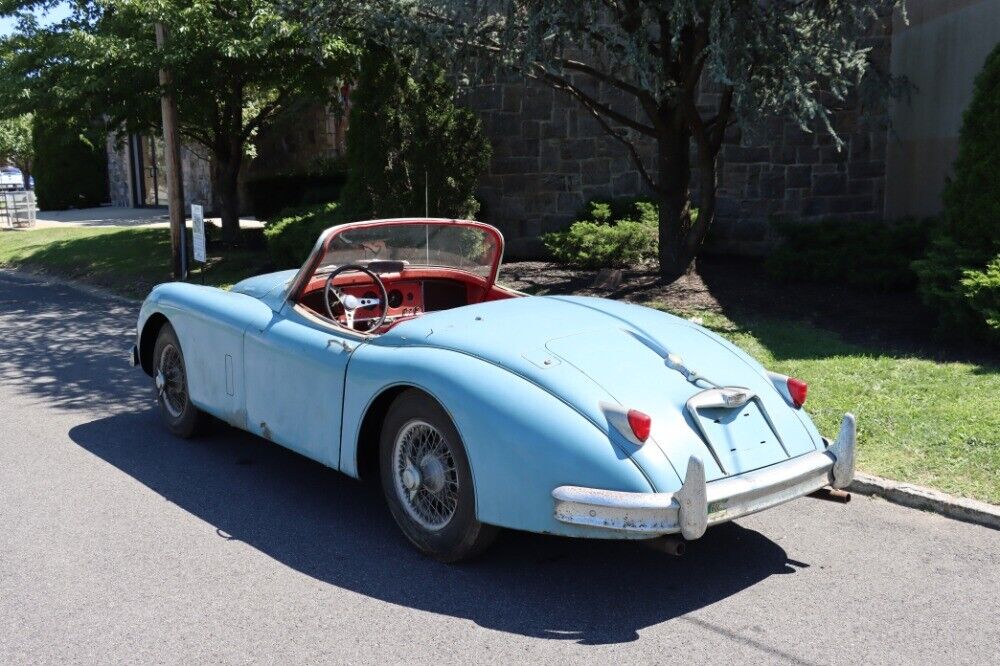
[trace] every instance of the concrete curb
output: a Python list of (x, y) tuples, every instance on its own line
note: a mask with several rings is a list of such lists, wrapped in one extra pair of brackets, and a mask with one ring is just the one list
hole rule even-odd
[(24, 268), (18, 267), (0, 268), (0, 273), (15, 280), (39, 282), (48, 285), (55, 285), (77, 290), (92, 296), (114, 301), (124, 306), (135, 307), (143, 302), (139, 299), (134, 299), (117, 294), (107, 289), (87, 284), (81, 281), (61, 278)]
[(866, 495), (878, 496), (893, 503), (912, 508), (933, 512), (949, 518), (1000, 530), (1000, 507), (976, 500), (958, 497), (929, 488), (882, 478), (857, 472), (855, 479), (848, 488), (850, 492)]

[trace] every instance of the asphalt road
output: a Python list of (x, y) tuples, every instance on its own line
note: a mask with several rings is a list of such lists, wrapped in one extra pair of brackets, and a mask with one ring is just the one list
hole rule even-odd
[(998, 663), (1000, 653), (1000, 533), (858, 496), (847, 506), (806, 499), (712, 530), (679, 560), (634, 544), (584, 542), (508, 532), (482, 561), (458, 567), (440, 564), (417, 555), (398, 533), (376, 490), (258, 439), (224, 427), (200, 441), (178, 441), (158, 425), (149, 379), (125, 363), (136, 307), (0, 272), (0, 663), (79, 662), (568, 662), (580, 660), (673, 663)]

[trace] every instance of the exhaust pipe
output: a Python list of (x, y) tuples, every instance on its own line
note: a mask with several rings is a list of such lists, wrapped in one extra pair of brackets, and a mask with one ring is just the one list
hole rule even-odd
[(823, 487), (809, 494), (809, 497), (846, 504), (851, 501), (851, 493), (841, 490), (828, 487)]
[(672, 556), (679, 557), (683, 556), (686, 552), (687, 544), (686, 540), (678, 536), (670, 535), (645, 540), (644, 543), (655, 550)]

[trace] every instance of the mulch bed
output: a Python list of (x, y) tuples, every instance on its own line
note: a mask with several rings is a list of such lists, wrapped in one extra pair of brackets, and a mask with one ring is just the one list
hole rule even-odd
[(699, 259), (694, 270), (672, 283), (666, 282), (652, 270), (626, 270), (618, 288), (595, 286), (598, 271), (575, 269), (556, 263), (529, 261), (505, 263), (501, 270), (499, 281), (504, 285), (533, 294), (576, 294), (606, 297), (640, 303), (658, 302), (673, 310), (720, 312), (731, 318), (789, 319), (806, 322), (837, 333), (847, 341), (897, 354), (911, 355), (943, 361), (964, 361), (994, 365), (1000, 362), (998, 351), (974, 345), (961, 345), (940, 341), (933, 335), (934, 317), (913, 292), (878, 292), (845, 286), (780, 282), (770, 278), (758, 260), (722, 256), (706, 256)]

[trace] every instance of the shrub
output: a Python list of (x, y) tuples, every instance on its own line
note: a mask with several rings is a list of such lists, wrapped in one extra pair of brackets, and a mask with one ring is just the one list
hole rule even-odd
[(615, 202), (603, 201), (590, 201), (576, 221), (567, 230), (543, 235), (542, 240), (557, 261), (584, 268), (627, 267), (648, 262), (656, 257), (658, 245), (658, 210), (655, 203), (643, 200), (624, 200)]
[(104, 132), (88, 126), (78, 126), (68, 123), (51, 121), (35, 113), (32, 137), (35, 154), (33, 173), (38, 207), (43, 210), (57, 210), (98, 206), (108, 200), (107, 159)]
[(473, 194), (478, 179), (489, 163), (490, 147), (473, 112), (454, 103), (455, 90), (447, 81), (444, 70), (435, 66), (425, 66), (417, 79), (410, 75), (411, 57), (372, 46), (363, 57), (358, 88), (351, 111), (347, 141), (350, 170), (341, 203), (357, 218), (423, 215), (427, 191), (427, 209), (432, 216), (473, 217), (479, 209)]
[(769, 273), (776, 278), (789, 281), (838, 282), (858, 287), (882, 290), (907, 290), (916, 287), (917, 277), (911, 266), (912, 262), (926, 253), (936, 220), (907, 218), (895, 222), (827, 220), (817, 223), (774, 222), (774, 227), (783, 238), (783, 243), (769, 255), (765, 263)]
[(288, 209), (305, 207), (338, 200), (347, 178), (346, 168), (340, 162), (329, 162), (312, 171), (301, 173), (281, 174), (248, 178), (246, 189), (252, 214), (259, 220), (269, 220)]
[(944, 192), (944, 222), (941, 232), (925, 258), (913, 264), (919, 276), (922, 299), (939, 314), (940, 332), (961, 337), (1000, 337), (990, 319), (995, 303), (995, 284), (990, 276), (995, 276), (995, 262), (1000, 250), (1000, 152), (996, 148), (1000, 143), (1000, 44), (988, 56), (983, 71), (976, 77), (972, 101), (964, 113), (953, 177), (947, 181)]
[(265, 225), (264, 233), (270, 255), (278, 267), (297, 267), (303, 263), (314, 245), (321, 232), (330, 227), (345, 222), (346, 218), (340, 211), (336, 202), (307, 207), (287, 210)]
[(997, 255), (982, 271), (968, 270), (963, 271), (963, 277), (960, 282), (964, 299), (972, 309), (980, 315), (992, 332), (993, 338), (1000, 342), (1000, 255)]

